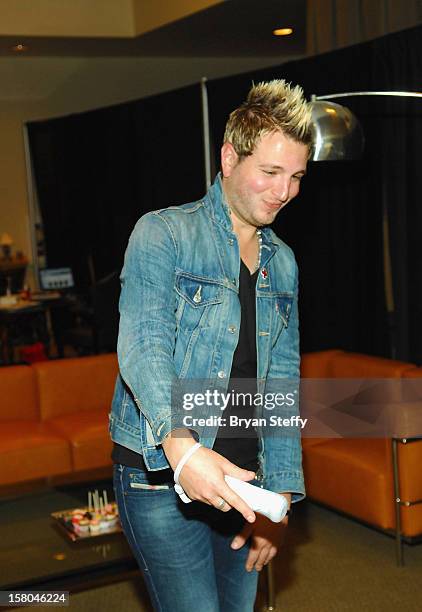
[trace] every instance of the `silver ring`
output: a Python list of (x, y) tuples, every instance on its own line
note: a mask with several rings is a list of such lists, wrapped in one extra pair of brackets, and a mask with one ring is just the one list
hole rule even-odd
[(218, 506), (217, 507), (218, 510), (222, 510), (223, 506), (224, 507), (226, 503), (227, 502), (223, 499), (222, 498)]

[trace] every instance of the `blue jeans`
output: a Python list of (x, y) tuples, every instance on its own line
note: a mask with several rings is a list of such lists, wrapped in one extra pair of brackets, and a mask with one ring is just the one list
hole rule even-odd
[(173, 473), (170, 469), (150, 472), (117, 464), (114, 468), (114, 486), (123, 530), (141, 569), (155, 610), (161, 612), (191, 612), (196, 609), (205, 612), (252, 612), (257, 590), (258, 572), (254, 569), (250, 572), (246, 572), (245, 565), (249, 550), (249, 541), (239, 550), (231, 549), (230, 544), (235, 535), (240, 532), (245, 522), (243, 516), (235, 510), (224, 513), (201, 502), (183, 503), (173, 489)]

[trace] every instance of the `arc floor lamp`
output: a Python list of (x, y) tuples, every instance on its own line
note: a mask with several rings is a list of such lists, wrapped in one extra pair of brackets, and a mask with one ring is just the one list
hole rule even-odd
[[(362, 156), (364, 145), (364, 134), (359, 122), (349, 109), (329, 100), (333, 99), (360, 96), (382, 96), (395, 97), (422, 98), (422, 93), (407, 91), (358, 91), (316, 96), (312, 96), (314, 145), (311, 161), (348, 160), (358, 159)], [(398, 565), (403, 565), (403, 538), (401, 530), (401, 524), (400, 507), (422, 503), (422, 500), (402, 500), (400, 493), (400, 484), (398, 458), (399, 444), (407, 444), (419, 440), (392, 436), (393, 475), (394, 481), (394, 497), (396, 521), (396, 555)], [(391, 320), (395, 311), (392, 287), (392, 277), (389, 244), (389, 228), (385, 197), (383, 203), (383, 231), (385, 296), (387, 311)]]
[[(402, 91), (356, 91), (312, 96), (312, 126), (314, 142), (310, 160), (314, 162), (323, 161), (343, 161), (359, 159), (363, 153), (365, 140), (364, 133), (359, 121), (348, 108), (331, 101), (332, 99), (367, 96), (422, 98), (422, 92)], [(400, 505), (408, 506), (422, 502), (422, 500), (412, 501), (400, 499), (400, 484), (398, 462), (398, 444), (410, 443), (411, 439), (396, 438), (392, 437), (392, 447), (394, 482), (394, 497), (396, 517), (396, 553), (398, 565), (403, 565), (403, 539), (401, 528)], [(394, 305), (389, 245), (389, 235), (388, 218), (384, 198), (383, 207), (384, 282), (387, 313), (392, 316), (394, 312)], [(205, 76), (201, 81), (201, 88), (203, 119), (203, 126), (206, 190), (210, 186), (212, 170), (209, 122), (209, 113), (206, 82)], [(268, 571), (268, 610), (274, 609), (274, 592), (272, 571)]]

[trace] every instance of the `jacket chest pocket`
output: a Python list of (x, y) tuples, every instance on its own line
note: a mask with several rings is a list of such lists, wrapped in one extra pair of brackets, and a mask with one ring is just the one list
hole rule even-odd
[(218, 283), (211, 280), (206, 280), (189, 275), (178, 274), (176, 278), (176, 283), (175, 287), (178, 297), (178, 302), (176, 310), (176, 318), (177, 326), (182, 330), (191, 332), (198, 328), (202, 329), (212, 326), (216, 316), (216, 310), (218, 306), (223, 300), (223, 286)]
[(293, 295), (284, 293), (275, 295), (274, 300), (275, 302), (276, 320), (281, 325), (281, 329), (287, 328), (288, 326), (293, 303)]

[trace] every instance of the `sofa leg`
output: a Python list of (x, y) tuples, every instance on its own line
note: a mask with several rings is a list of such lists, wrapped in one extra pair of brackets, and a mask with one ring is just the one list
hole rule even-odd
[(267, 610), (270, 611), (276, 610), (275, 598), (274, 585), (274, 578), (272, 562), (271, 561), (266, 565), (267, 581)]
[(396, 526), (395, 532), (396, 536), (396, 558), (397, 566), (404, 566), (403, 545), (401, 527), (401, 520), (400, 505), (401, 507), (400, 488), (398, 461), (398, 439), (394, 438), (392, 440), (393, 470), (394, 480), (394, 494)]

